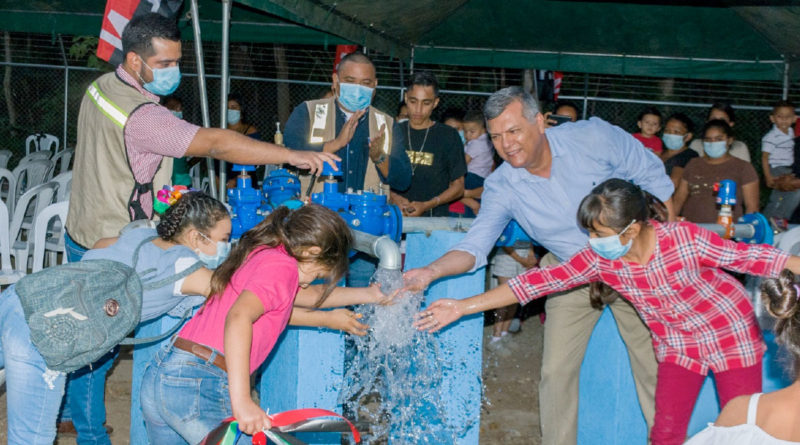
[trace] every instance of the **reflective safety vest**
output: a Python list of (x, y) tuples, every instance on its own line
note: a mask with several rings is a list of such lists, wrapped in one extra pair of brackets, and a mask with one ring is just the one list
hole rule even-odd
[(78, 119), (77, 142), (74, 160), (74, 172), (69, 209), (66, 225), (70, 237), (80, 245), (89, 248), (101, 238), (119, 236), (119, 230), (132, 220), (151, 218), (144, 211), (138, 197), (171, 183), (172, 158), (164, 158), (154, 175), (139, 182), (135, 180), (128, 157), (124, 137), (124, 131), (129, 117), (138, 107), (153, 102), (118, 77), (114, 71), (100, 77), (88, 87), (82, 101)]
[[(308, 142), (312, 144), (323, 144), (336, 138), (336, 102), (335, 98), (305, 101), (308, 111), (309, 121), (309, 129)], [(370, 105), (368, 113), (369, 136), (371, 140), (378, 136), (381, 126), (386, 125), (386, 135), (384, 142), (383, 151), (388, 158), (391, 152), (392, 132), (394, 118)], [(368, 157), (363, 190), (377, 192), (382, 189), (388, 195), (389, 186), (382, 182), (374, 162)], [(311, 174), (300, 175), (302, 193), (306, 193), (311, 179)], [(324, 187), (322, 181), (317, 181), (311, 193), (320, 193)]]

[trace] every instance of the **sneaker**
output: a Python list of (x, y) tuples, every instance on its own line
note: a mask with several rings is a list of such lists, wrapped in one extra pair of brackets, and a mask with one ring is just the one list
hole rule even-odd
[(782, 233), (788, 230), (788, 220), (785, 218), (769, 217), (768, 220), (772, 229), (773, 229), (774, 234)]
[(513, 333), (518, 333), (521, 329), (521, 320), (518, 318), (513, 318), (508, 329), (508, 332)]

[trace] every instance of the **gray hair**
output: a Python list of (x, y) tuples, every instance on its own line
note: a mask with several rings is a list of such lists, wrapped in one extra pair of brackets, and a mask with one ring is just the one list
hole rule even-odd
[(516, 101), (522, 103), (523, 115), (529, 122), (534, 122), (536, 115), (540, 113), (540, 109), (536, 99), (522, 88), (518, 86), (513, 86), (499, 90), (491, 95), (485, 104), (483, 109), (484, 117), (487, 121), (497, 118), (510, 104)]

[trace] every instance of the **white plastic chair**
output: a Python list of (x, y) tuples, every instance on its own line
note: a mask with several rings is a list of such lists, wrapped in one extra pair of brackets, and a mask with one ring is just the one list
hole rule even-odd
[[(31, 230), (34, 220), (47, 206), (51, 204), (58, 185), (54, 182), (37, 185), (26, 192), (16, 201), (14, 213), (9, 226), (9, 236), (11, 252), (15, 260), (15, 268), (24, 273), (27, 269), (31, 246), (33, 240)], [(26, 217), (30, 220), (25, 222)]]
[(59, 148), (59, 138), (53, 135), (44, 133), (36, 133), (38, 134), (33, 134), (27, 137), (25, 142), (26, 148), (26, 156), (32, 152), (43, 150), (52, 150), (52, 152), (58, 152)]
[(18, 166), (28, 162), (33, 160), (48, 159), (52, 158), (53, 152), (46, 150), (42, 150), (40, 151), (36, 151), (26, 155), (19, 161)]
[(52, 160), (54, 164), (53, 170), (53, 174), (62, 174), (70, 170), (70, 164), (71, 160), (74, 155), (74, 149), (67, 149), (57, 153), (53, 156)]
[(16, 188), (17, 180), (13, 173), (9, 170), (4, 168), (0, 168), (0, 199), (7, 205), (7, 211), (12, 215), (16, 197)]
[(16, 180), (16, 189), (15, 196), (17, 199), (26, 191), (35, 186), (43, 183), (47, 180), (48, 176), (52, 170), (53, 164), (51, 160), (47, 159), (33, 159), (19, 164), (12, 172)]
[(26, 274), (16, 270), (12, 267), (11, 260), (9, 226), (9, 216), (8, 211), (4, 203), (0, 202), (0, 285), (6, 285), (13, 284)]
[(5, 150), (0, 150), (0, 168), (6, 168), (8, 167), (8, 163), (11, 158), (14, 154), (9, 150), (7, 150), (3, 149)]
[(54, 202), (59, 202), (63, 201), (68, 200), (71, 189), (71, 184), (73, 175), (73, 171), (67, 171), (56, 176), (51, 179), (52, 182), (56, 182), (58, 185), (57, 194)]
[[(32, 243), (33, 256), (31, 268), (32, 272), (36, 272), (44, 268), (44, 260), (45, 252), (48, 252), (48, 264), (51, 266), (67, 262), (66, 257), (64, 241), (64, 232), (63, 228), (67, 217), (69, 202), (65, 201), (52, 204), (43, 209), (36, 218), (33, 226)], [(61, 253), (61, 262), (58, 264), (58, 254)]]

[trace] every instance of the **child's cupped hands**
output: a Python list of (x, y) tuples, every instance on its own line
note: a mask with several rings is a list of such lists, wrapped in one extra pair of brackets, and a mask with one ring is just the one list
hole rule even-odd
[(344, 308), (339, 308), (329, 311), (328, 326), (329, 328), (346, 332), (353, 335), (364, 336), (369, 328), (369, 325), (357, 321), (362, 318), (364, 314), (359, 314)]

